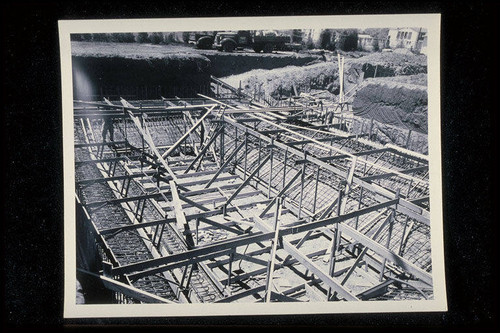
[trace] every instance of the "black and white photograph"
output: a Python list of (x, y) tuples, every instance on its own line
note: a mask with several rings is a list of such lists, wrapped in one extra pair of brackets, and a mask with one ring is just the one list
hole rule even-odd
[(440, 14), (391, 15), (302, 16), (226, 18), (59, 20), (62, 89), (64, 181), (64, 318), (171, 316), (447, 311), (444, 263), (441, 172), (440, 93)]

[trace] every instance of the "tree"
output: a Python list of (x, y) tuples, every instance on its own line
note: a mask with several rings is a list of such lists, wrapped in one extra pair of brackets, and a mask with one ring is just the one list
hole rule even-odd
[(320, 32), (320, 48), (330, 50), (335, 50), (335, 44), (333, 40), (333, 35), (334, 37), (333, 31), (329, 29), (326, 29)]
[(138, 43), (145, 43), (149, 42), (148, 33), (144, 32), (139, 32), (141, 33), (138, 33), (136, 38)]

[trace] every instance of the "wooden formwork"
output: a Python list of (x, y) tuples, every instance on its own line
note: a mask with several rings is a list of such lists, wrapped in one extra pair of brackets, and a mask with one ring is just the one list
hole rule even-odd
[[(217, 302), (245, 302), (356, 301), (372, 299), (424, 299), (433, 297), (430, 238), (428, 165), (426, 157), (371, 142), (368, 134), (350, 135), (325, 122), (320, 109), (317, 117), (303, 117), (305, 106), (299, 102), (280, 107), (269, 107), (253, 101), (233, 87), (224, 101), (203, 95), (195, 99), (167, 99), (144, 101), (75, 102), (75, 169), (78, 206), (89, 217), (83, 221), (93, 229), (96, 246), (100, 249), (103, 268), (92, 272), (86, 270), (87, 266), (79, 265), (80, 271), (98, 278), (115, 293), (114, 302), (212, 303)], [(101, 132), (103, 115), (113, 118), (114, 142), (103, 142)]]

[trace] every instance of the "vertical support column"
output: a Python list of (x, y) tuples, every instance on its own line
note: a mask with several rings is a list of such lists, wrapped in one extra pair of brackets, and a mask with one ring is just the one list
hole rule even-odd
[(408, 200), (409, 196), (409, 195), (411, 191), (413, 183), (413, 179), (410, 179), (409, 185), (407, 190), (406, 197)]
[(410, 145), (411, 135), (412, 134), (412, 130), (410, 129), (408, 133), (407, 139), (405, 144), (405, 148), (407, 148), (408, 149)]
[[(361, 187), (359, 199), (358, 204), (357, 210), (360, 210), (362, 202), (364, 191), (364, 189), (365, 188)], [(359, 216), (356, 216), (355, 225), (355, 229), (357, 230), (358, 228)], [(365, 166), (366, 168), (366, 163)]]
[(266, 280), (266, 296), (265, 301), (270, 302), (271, 295), (272, 291), (271, 289), (274, 270), (275, 260), (278, 243), (279, 229), (279, 221), (281, 210), (282, 198), (277, 196), (276, 203), (276, 207), (274, 225), (274, 230), (275, 232), (272, 244), (271, 251), (270, 255), (271, 255), (268, 268), (268, 272)]
[(405, 222), (401, 238), (400, 245), (398, 251), (398, 255), (402, 255), (404, 243), (406, 232), (408, 226), (409, 216), (407, 216), (405, 220)]
[[(261, 163), (261, 152), (262, 144), (262, 140), (259, 134), (259, 140), (258, 161), (258, 165), (262, 164)], [(257, 172), (257, 177), (260, 177), (260, 168)]]
[[(329, 267), (328, 272), (331, 277), (334, 275), (336, 261), (336, 257), (341, 237), (339, 231), (338, 224), (334, 224), (334, 236), (331, 242), (331, 251), (329, 263)], [(337, 203), (337, 216), (340, 216), (344, 189), (347, 183), (345, 180), (342, 180), (340, 184), (339, 189)], [(328, 288), (327, 298), (328, 302), (332, 296), (332, 288)]]
[(288, 154), (288, 147), (287, 147), (284, 154), (284, 159), (283, 174), (283, 178), (282, 182), (283, 182), (282, 188), (285, 188), (286, 180), (286, 170)]
[[(391, 216), (389, 221), (388, 234), (386, 243), (385, 248), (389, 249), (392, 235), (392, 231), (395, 218), (395, 208), (391, 206)], [(382, 263), (379, 277), (379, 281), (383, 280), (384, 273), (387, 260), (388, 259), (384, 258)], [(395, 198), (398, 199), (400, 194), (399, 193), (399, 188), (396, 193)]]
[(306, 158), (307, 154), (304, 150), (304, 162), (302, 166), (301, 182), (300, 191), (299, 205), (298, 214), (298, 219), (302, 218), (301, 217), (301, 215), (303, 196), (304, 185), (306, 166)]
[[(183, 121), (184, 133), (188, 132), (187, 131), (187, 119), (186, 114), (187, 113), (183, 112)], [(184, 140), (183, 144), (184, 148), (183, 147), (184, 154), (186, 154), (187, 146), (187, 140)]]
[(245, 143), (245, 147), (244, 164), (244, 171), (243, 180), (246, 180), (247, 176), (247, 164), (248, 146), (248, 132), (246, 128), (244, 137)]
[(274, 143), (274, 139), (271, 140), (270, 151), (270, 163), (269, 176), (268, 193), (267, 197), (270, 198), (271, 194), (272, 173), (273, 167), (273, 158), (274, 148), (273, 150)]
[(220, 145), (219, 149), (220, 161), (221, 166), (224, 162), (224, 142), (225, 130), (224, 111), (223, 112), (221, 116), (221, 124), (222, 128), (220, 136)]
[[(234, 148), (236, 150), (238, 146), (238, 129), (239, 128), (235, 127)], [(234, 165), (233, 170), (235, 169), (238, 161), (238, 152), (237, 152), (234, 157)]]
[(228, 290), (231, 283), (232, 267), (234, 256), (234, 252), (231, 252), (229, 256), (228, 270), (228, 274), (226, 288), (227, 286)]
[(318, 164), (317, 169), (315, 184), (314, 196), (313, 205), (313, 214), (315, 214), (316, 210), (317, 197), (318, 187), (319, 182), (320, 168)]
[(196, 241), (196, 245), (198, 245), (199, 241), (199, 229), (200, 219), (198, 218), (196, 218), (195, 223), (195, 227)]

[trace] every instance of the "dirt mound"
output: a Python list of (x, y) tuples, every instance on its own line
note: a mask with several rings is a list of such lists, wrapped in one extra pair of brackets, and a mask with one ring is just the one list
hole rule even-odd
[(311, 89), (325, 89), (334, 90), (339, 85), (338, 80), (338, 68), (336, 63), (332, 62), (323, 62), (311, 65), (299, 67), (295, 66), (290, 66), (272, 70), (253, 70), (242, 74), (229, 76), (221, 79), (236, 88), (241, 80), (241, 85), (245, 92), (252, 95), (255, 91), (259, 91), (266, 96), (270, 96), (274, 98), (281, 96), (289, 96), (297, 91), (298, 94)]
[(373, 79), (364, 81), (362, 86), (357, 92), (353, 102), (352, 108), (355, 116), (372, 119), (385, 124), (411, 130), (422, 133), (427, 133), (427, 119), (428, 115), (427, 94), (427, 90), (425, 86), (398, 82), (391, 82), (385, 79)]
[(424, 55), (416, 55), (412, 53), (377, 52), (355, 59), (346, 59), (351, 66), (360, 67), (362, 68), (366, 78), (373, 77), (381, 77), (405, 75), (413, 75), (421, 73), (427, 73), (427, 57)]

